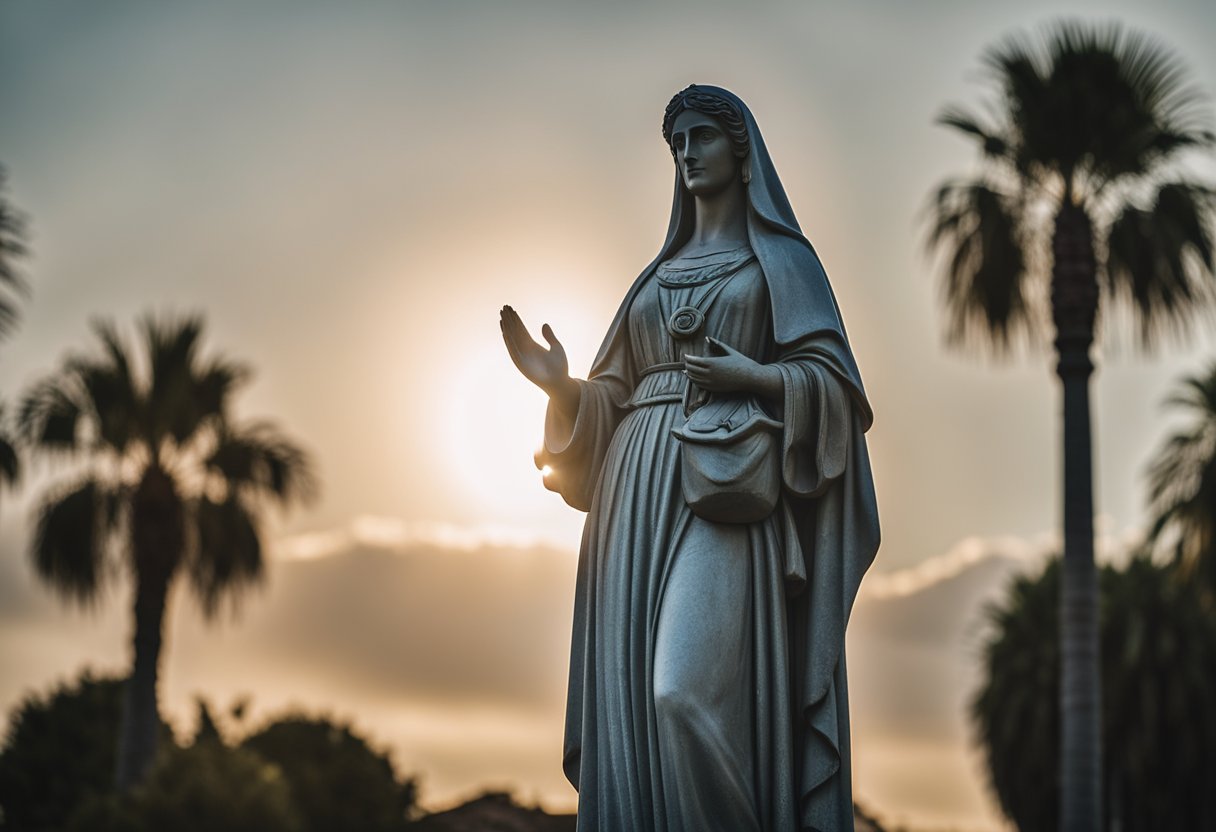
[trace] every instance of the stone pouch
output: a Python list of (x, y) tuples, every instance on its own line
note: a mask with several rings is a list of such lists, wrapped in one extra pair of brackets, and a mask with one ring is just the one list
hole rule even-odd
[(763, 520), (773, 512), (780, 494), (779, 441), (783, 424), (767, 415), (752, 396), (715, 397), (694, 411), (683, 426), (673, 429), (672, 433), (681, 443), (681, 480), (685, 501), (696, 515), (711, 522), (732, 523), (749, 523)]

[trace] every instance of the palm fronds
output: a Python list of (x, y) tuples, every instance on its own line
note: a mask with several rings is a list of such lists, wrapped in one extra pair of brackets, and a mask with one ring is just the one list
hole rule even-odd
[(86, 605), (96, 598), (103, 585), (105, 577), (105, 559), (110, 536), (119, 521), (118, 495), (94, 479), (87, 478), (47, 498), (39, 513), (36, 524), (32, 554), (36, 574), (53, 589), (69, 600)]
[(1209, 305), (1216, 292), (1216, 284), (1212, 283), (1214, 249), (1213, 228), (1216, 221), (1216, 194), (1211, 189), (1184, 182), (1169, 182), (1157, 189), (1153, 204), (1146, 210), (1127, 204), (1109, 227), (1105, 275), (1111, 301), (1129, 310), (1137, 322), (1141, 345), (1147, 349), (1161, 332), (1171, 331), (1186, 335), (1196, 308)]
[(1216, 298), (1213, 252), (1214, 199), (1211, 187), (1170, 175), (1169, 167), (1189, 148), (1210, 148), (1215, 141), (1205, 100), (1176, 55), (1157, 40), (1114, 24), (1094, 25), (1064, 19), (1037, 36), (1018, 31), (985, 51), (982, 61), (999, 92), (986, 108), (990, 115), (982, 119), (957, 104), (946, 108), (936, 120), (977, 142), (983, 172), (971, 182), (948, 181), (934, 192), (926, 236), (930, 250), (946, 249), (941, 275), (948, 344), (958, 347), (985, 340), (1004, 353), (1025, 325), (1039, 319), (1027, 298), (1046, 298), (1051, 260), (1036, 256), (1047, 249), (1048, 217), (1060, 218), (1067, 204), (1083, 211), (1090, 221), (1093, 249), (1107, 255), (1097, 266), (1117, 310), (1125, 308), (1138, 327), (1138, 345), (1149, 350), (1165, 334), (1185, 335), (1197, 312)]
[(25, 242), (26, 232), (26, 219), (10, 205), (5, 197), (6, 177), (4, 169), (0, 167), (0, 284), (6, 291), (0, 294), (0, 337), (7, 335), (14, 327), (18, 319), (18, 310), (11, 293), (24, 294), (28, 293), (28, 286), (16, 267), (16, 261), (29, 253)]
[(1184, 379), (1179, 390), (1167, 402), (1190, 416), (1190, 424), (1168, 438), (1149, 470), (1150, 511), (1154, 519), (1149, 538), (1154, 545), (1168, 547), (1176, 559), (1188, 572), (1199, 577), (1209, 590), (1216, 592), (1216, 363), (1205, 374)]
[(942, 294), (948, 320), (947, 339), (953, 344), (990, 340), (1000, 352), (1009, 348), (1019, 333), (1029, 333), (1033, 324), (1026, 295), (1026, 244), (1017, 203), (985, 182), (945, 183), (935, 194), (930, 204), (931, 226), (927, 240), (930, 250), (943, 249), (945, 266)]

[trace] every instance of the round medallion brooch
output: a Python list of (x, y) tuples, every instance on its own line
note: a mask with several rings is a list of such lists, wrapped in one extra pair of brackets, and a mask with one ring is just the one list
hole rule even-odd
[(694, 336), (702, 327), (704, 323), (704, 315), (698, 308), (691, 306), (683, 306), (676, 309), (671, 315), (667, 324), (668, 331), (675, 340), (686, 340)]

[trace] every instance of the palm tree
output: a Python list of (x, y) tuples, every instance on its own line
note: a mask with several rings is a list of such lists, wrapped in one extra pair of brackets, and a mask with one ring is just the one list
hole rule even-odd
[(104, 321), (93, 325), (101, 346), (100, 355), (68, 357), (58, 371), (33, 386), (24, 397), (18, 419), (25, 440), (44, 455), (72, 457), (74, 478), (48, 495), (37, 519), (31, 558), (37, 575), (68, 599), (86, 604), (94, 600), (116, 564), (129, 569), (134, 586), (133, 668), (125, 690), (116, 772), (117, 785), (124, 789), (141, 780), (156, 753), (158, 723), (157, 678), (166, 600), (175, 578), (184, 571), (208, 618), (216, 615), (225, 596), (235, 601), (261, 578), (265, 569), (258, 524), (269, 502), (284, 504), (311, 496), (315, 486), (308, 456), (268, 423), (235, 424), (228, 409), (234, 392), (250, 375), (245, 367), (221, 357), (199, 358), (201, 318), (159, 321), (149, 315), (140, 325), (142, 356), (130, 353), (114, 326)]
[(1156, 519), (1149, 535), (1154, 544), (1171, 546), (1178, 562), (1216, 597), (1216, 363), (1212, 363), (1206, 374), (1185, 379), (1179, 391), (1166, 401), (1189, 413), (1192, 419), (1189, 426), (1169, 438), (1150, 469), (1150, 509)]
[(1064, 520), (1064, 572), (1062, 584), (1062, 830), (1097, 830), (1100, 819), (1100, 742), (1096, 581), (1093, 561), (1091, 436), (1089, 406), (1090, 351), (1102, 293), (1137, 321), (1140, 346), (1149, 348), (1167, 331), (1185, 332), (1197, 307), (1213, 297), (1213, 191), (1185, 179), (1171, 166), (1185, 150), (1212, 145), (1214, 135), (1202, 129), (1198, 98), (1176, 57), (1156, 41), (1111, 25), (1098, 28), (1067, 21), (1050, 28), (1041, 42), (1019, 34), (989, 49), (983, 58), (1002, 94), (985, 119), (958, 108), (947, 109), (938, 120), (978, 141), (984, 166), (975, 180), (945, 182), (932, 199), (929, 248), (945, 250), (944, 299), (949, 321), (948, 339), (956, 345), (979, 339), (1005, 351), (1023, 336), (1034, 336), (1049, 304), (1063, 392)]

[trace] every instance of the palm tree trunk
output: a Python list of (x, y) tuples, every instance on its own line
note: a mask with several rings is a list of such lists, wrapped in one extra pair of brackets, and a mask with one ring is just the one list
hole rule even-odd
[(159, 659), (162, 643), (162, 631), (168, 584), (162, 577), (137, 578), (134, 608), (133, 668), (124, 688), (116, 773), (116, 787), (123, 792), (143, 780), (155, 759), (158, 747), (160, 722), (157, 696)]
[(150, 465), (139, 485), (133, 500), (132, 522), (133, 573), (135, 582), (133, 652), (133, 668), (125, 686), (116, 767), (116, 785), (121, 792), (143, 781), (156, 757), (161, 724), (157, 696), (159, 659), (162, 645), (162, 630), (168, 592), (183, 552), (183, 514), (181, 501), (172, 478), (158, 466)]
[(1098, 832), (1101, 824), (1101, 708), (1096, 578), (1093, 537), (1093, 491), (1089, 381), (1093, 368), (1089, 353), (1093, 338), (1098, 296), (1091, 221), (1083, 209), (1066, 200), (1056, 217), (1053, 250), (1052, 304), (1059, 361), (1057, 371), (1063, 387), (1064, 549), (1061, 602), (1061, 747), (1060, 752), (1061, 794), (1060, 832)]

